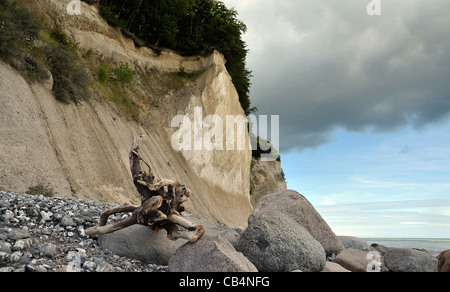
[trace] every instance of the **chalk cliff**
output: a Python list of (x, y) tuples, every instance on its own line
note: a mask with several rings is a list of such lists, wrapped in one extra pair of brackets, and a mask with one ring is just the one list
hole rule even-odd
[[(39, 13), (51, 18), (56, 13), (62, 27), (69, 37), (77, 43), (80, 52), (88, 52), (96, 60), (106, 60), (112, 64), (127, 63), (136, 73), (130, 94), (138, 96), (137, 102), (141, 102), (139, 118), (133, 119), (121, 112), (114, 103), (102, 97), (101, 88), (90, 88), (90, 98), (77, 104), (58, 102), (53, 95), (51, 77), (45, 82), (28, 82), (10, 66), (0, 60), (0, 189), (23, 192), (38, 184), (46, 184), (53, 187), (58, 196), (124, 204), (140, 204), (139, 198), (131, 179), (128, 156), (134, 131), (147, 136), (140, 153), (150, 164), (158, 178), (170, 178), (183, 182), (194, 192), (187, 204), (188, 212), (205, 219), (233, 226), (246, 226), (248, 217), (252, 210), (250, 199), (250, 176), (251, 150), (217, 151), (175, 151), (171, 145), (171, 137), (177, 129), (171, 127), (172, 118), (177, 115), (185, 115), (193, 120), (195, 108), (201, 108), (203, 116), (216, 115), (225, 121), (227, 115), (244, 115), (238, 96), (226, 68), (223, 56), (218, 51), (208, 56), (182, 57), (170, 51), (164, 51), (159, 55), (146, 47), (136, 47), (133, 41), (122, 34), (119, 29), (109, 26), (99, 15), (96, 7), (82, 2), (82, 14), (70, 16), (64, 12), (69, 1), (59, 0), (25, 1), (27, 5)], [(176, 80), (177, 84), (167, 89), (171, 74), (182, 71), (193, 74), (191, 78)]]

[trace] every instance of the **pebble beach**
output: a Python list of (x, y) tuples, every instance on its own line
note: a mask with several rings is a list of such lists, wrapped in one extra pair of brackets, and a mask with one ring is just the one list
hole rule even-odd
[[(84, 230), (90, 227), (98, 225), (101, 213), (106, 210), (118, 206), (98, 202), (77, 200), (68, 198), (50, 198), (39, 195), (35, 196), (10, 192), (0, 191), (0, 272), (51, 272), (66, 271), (89, 272), (95, 271), (100, 272), (167, 272), (167, 267), (144, 263), (138, 260), (122, 257), (101, 249), (97, 244), (96, 240), (85, 235)], [(110, 222), (121, 220), (126, 214), (110, 216)]]

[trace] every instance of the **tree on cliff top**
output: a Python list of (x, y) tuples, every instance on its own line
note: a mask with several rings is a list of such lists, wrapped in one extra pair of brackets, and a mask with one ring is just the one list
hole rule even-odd
[(227, 61), (226, 67), (232, 79), (240, 98), (240, 102), (246, 114), (249, 114), (256, 109), (252, 108), (249, 95), (251, 71), (246, 68), (246, 58), (248, 50), (245, 43), (242, 39), (242, 35), (246, 30), (245, 24), (237, 18), (237, 12), (233, 9), (228, 9), (223, 2), (212, 0), (154, 0), (150, 1), (138, 0), (100, 0), (100, 10), (102, 15), (107, 21), (124, 29), (133, 34), (153, 48), (168, 48), (185, 55), (202, 54), (206, 55), (217, 49), (224, 55)]

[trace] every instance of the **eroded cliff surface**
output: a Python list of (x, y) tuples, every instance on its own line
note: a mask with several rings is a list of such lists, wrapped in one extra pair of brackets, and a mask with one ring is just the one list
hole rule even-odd
[(287, 190), (287, 184), (285, 180), (283, 171), (281, 167), (281, 162), (277, 161), (263, 161), (259, 159), (252, 159), (251, 166), (250, 186), (251, 200), (252, 205), (255, 206), (258, 201), (263, 197), (267, 195), (281, 191)]
[[(137, 74), (130, 94), (140, 95), (139, 101), (148, 100), (139, 107), (139, 119), (132, 119), (120, 111), (114, 103), (102, 97), (101, 89), (92, 87), (90, 99), (77, 104), (57, 102), (52, 93), (52, 81), (29, 83), (11, 67), (0, 61), (0, 189), (22, 192), (38, 184), (46, 184), (53, 187), (58, 196), (80, 198), (106, 202), (139, 204), (140, 200), (132, 182), (128, 157), (133, 131), (147, 136), (140, 153), (149, 162), (158, 178), (169, 178), (179, 180), (192, 189), (193, 194), (187, 205), (188, 211), (206, 219), (234, 226), (246, 226), (248, 217), (252, 209), (249, 197), (251, 150), (219, 151), (175, 151), (171, 144), (171, 137), (177, 129), (171, 127), (171, 119), (177, 115), (185, 115), (192, 119), (196, 108), (201, 108), (203, 116), (216, 115), (225, 121), (227, 115), (244, 115), (237, 93), (225, 68), (225, 61), (222, 55), (216, 52), (209, 56), (182, 57), (165, 50), (159, 56), (149, 49), (136, 47), (133, 42), (122, 35), (118, 29), (110, 27), (99, 15), (95, 7), (82, 3), (82, 16), (70, 16), (65, 14), (66, 4), (71, 1), (55, 0), (45, 0), (38, 3), (29, 2), (39, 13), (57, 13), (65, 32), (77, 43), (80, 50), (93, 55), (96, 60), (107, 60), (113, 64), (127, 63)], [(191, 79), (176, 80), (179, 84), (167, 90), (167, 75), (180, 72), (196, 72)]]

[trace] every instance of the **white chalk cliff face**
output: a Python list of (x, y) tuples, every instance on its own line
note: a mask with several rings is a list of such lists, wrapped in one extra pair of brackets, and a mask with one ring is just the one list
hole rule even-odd
[[(95, 7), (82, 3), (82, 16), (69, 16), (64, 13), (68, 1), (58, 0), (39, 1), (42, 9), (58, 11), (66, 31), (78, 44), (80, 50), (91, 50), (96, 57), (109, 59), (117, 63), (128, 63), (137, 73), (151, 71), (161, 74), (179, 71), (181, 65), (186, 72), (202, 72), (199, 76), (183, 88), (165, 93), (157, 107), (147, 109), (145, 113), (146, 118), (136, 122), (120, 114), (113, 104), (93, 95), (89, 100), (77, 104), (64, 104), (57, 101), (52, 94), (52, 81), (30, 84), (18, 73), (0, 60), (0, 189), (22, 192), (38, 184), (49, 184), (61, 197), (74, 197), (105, 202), (139, 204), (140, 200), (131, 179), (128, 156), (134, 131), (147, 136), (141, 150), (142, 156), (149, 162), (158, 178), (168, 178), (178, 180), (186, 184), (194, 193), (186, 205), (189, 212), (203, 218), (233, 226), (246, 226), (248, 217), (252, 210), (249, 194), (251, 150), (217, 151), (193, 150), (175, 151), (171, 144), (171, 137), (179, 129), (171, 127), (172, 118), (177, 115), (185, 115), (193, 120), (196, 108), (201, 110), (203, 118), (215, 114), (224, 121), (224, 132), (226, 116), (245, 115), (239, 103), (238, 95), (226, 70), (224, 57), (217, 52), (207, 57), (182, 57), (164, 50), (159, 57), (148, 48), (136, 48), (131, 40), (126, 38), (116, 29), (109, 26), (99, 15)], [(142, 94), (157, 95), (159, 88), (149, 93), (150, 86), (141, 79), (134, 87), (142, 86)]]

